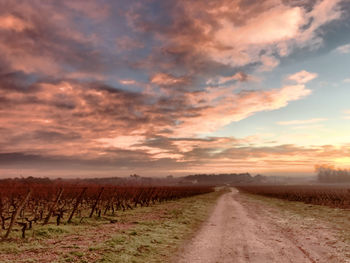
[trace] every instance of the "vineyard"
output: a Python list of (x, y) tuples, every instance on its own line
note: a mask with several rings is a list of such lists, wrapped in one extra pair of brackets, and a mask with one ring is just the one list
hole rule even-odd
[(75, 185), (65, 183), (52, 185), (40, 184), (0, 184), (0, 231), (1, 235), (4, 239), (8, 238), (13, 231), (21, 231), (22, 238), (26, 238), (26, 231), (32, 229), (37, 225), (56, 224), (56, 225), (73, 223), (80, 224), (84, 222), (84, 219), (95, 217), (108, 217), (112, 223), (117, 221), (113, 218), (120, 212), (138, 207), (149, 206), (154, 204), (177, 199), (211, 192), (214, 188), (208, 187), (172, 186), (159, 186), (155, 187), (147, 186), (121, 186)]
[(277, 198), (284, 199), (291, 201), (296, 201), (303, 202), (309, 204), (322, 205), (346, 209), (350, 209), (350, 187), (332, 186), (313, 186), (281, 185), (266, 185), (262, 186), (240, 186), (236, 188), (243, 192)]

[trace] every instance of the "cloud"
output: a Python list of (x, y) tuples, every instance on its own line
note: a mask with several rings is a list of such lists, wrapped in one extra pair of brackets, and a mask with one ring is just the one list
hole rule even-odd
[[(206, 57), (211, 60), (230, 66), (242, 66), (254, 63), (260, 63), (265, 66), (262, 70), (270, 70), (278, 64), (278, 58), (275, 53), (282, 57), (290, 54), (295, 46), (315, 46), (322, 41), (319, 34), (323, 25), (340, 18), (341, 12), (339, 5), (340, 1), (323, 0), (317, 2), (312, 6), (291, 6), (281, 1), (268, 1), (246, 4), (242, 2), (214, 1), (207, 7), (198, 1), (184, 2), (178, 5), (182, 12), (181, 15), (175, 15), (174, 24), (169, 33), (159, 32), (164, 35), (164, 41), (174, 53), (194, 57), (191, 62), (196, 63), (195, 53)], [(186, 32), (182, 29), (186, 22)]]
[(150, 80), (151, 83), (156, 84), (161, 86), (165, 86), (181, 84), (185, 84), (187, 81), (188, 80), (184, 77), (176, 77), (170, 74), (162, 73), (157, 73), (153, 75)]
[[(221, 20), (221, 28), (216, 35), (219, 41), (229, 46), (232, 40), (244, 45), (263, 45), (277, 42), (292, 38), (298, 33), (300, 25), (304, 22), (303, 17), (304, 12), (302, 8), (298, 7), (290, 7), (283, 5), (278, 5), (268, 8), (254, 17), (250, 17), (242, 27), (237, 27), (230, 21), (225, 19)], [(234, 33), (236, 33), (237, 37), (233, 37)], [(261, 34), (257, 34), (257, 32), (262, 32)]]
[(259, 66), (259, 71), (263, 71), (262, 72), (266, 71), (270, 71), (279, 65), (279, 60), (274, 57), (270, 56), (268, 56), (264, 55), (260, 57), (261, 63), (262, 63), (260, 67)]
[(137, 135), (136, 136), (132, 136), (124, 135), (125, 136), (120, 136), (113, 138), (104, 138), (98, 139), (98, 141), (104, 143), (109, 146), (112, 146), (116, 148), (124, 149), (128, 149), (135, 145), (140, 143), (144, 141), (146, 137)]
[(304, 125), (296, 126), (292, 127), (292, 129), (297, 130), (307, 130), (305, 129), (311, 130), (309, 129), (314, 130), (319, 130), (325, 127), (321, 124), (317, 124), (315, 125)]
[(31, 29), (32, 27), (31, 23), (25, 21), (20, 18), (10, 14), (8, 14), (0, 16), (0, 29), (3, 30), (12, 30), (18, 32), (19, 32), (23, 31), (27, 29)]
[(141, 42), (132, 38), (129, 36), (121, 36), (123, 37), (119, 37), (116, 39), (116, 43), (118, 51), (129, 51), (142, 48), (144, 47), (144, 44)]
[(287, 79), (291, 81), (293, 81), (299, 84), (304, 84), (314, 79), (318, 76), (316, 73), (311, 73), (304, 70), (299, 72), (298, 72), (294, 74), (288, 76)]
[(350, 119), (350, 110), (344, 110), (343, 113), (344, 114), (342, 118), (345, 119)]
[(240, 71), (231, 76), (221, 77), (212, 78), (206, 81), (206, 84), (209, 85), (220, 85), (225, 84), (232, 81), (237, 81), (244, 82), (252, 80), (254, 80), (254, 77), (249, 75), (245, 73)]
[(283, 121), (277, 122), (277, 124), (282, 125), (294, 125), (307, 124), (311, 124), (327, 121), (327, 119), (325, 118), (314, 118), (312, 119), (303, 120), (299, 120)]
[[(7, 71), (21, 71), (28, 74), (33, 74), (51, 78), (69, 75), (73, 78), (77, 71), (81, 75), (89, 73), (94, 74), (100, 73), (113, 62), (108, 61), (108, 55), (98, 50), (98, 47), (101, 43), (98, 33), (89, 31), (87, 28), (98, 26), (99, 20), (92, 19), (104, 9), (104, 4), (98, 5), (95, 1), (78, 2), (85, 6), (79, 12), (73, 7), (78, 1), (73, 4), (69, 4), (67, 0), (60, 5), (53, 3), (42, 4), (36, 1), (24, 1), (15, 4), (9, 1), (3, 1), (0, 5), (1, 10), (6, 10), (5, 15), (0, 12), (1, 28), (7, 30), (1, 30), (0, 35), (0, 41), (1, 59), (6, 62)], [(80, 17), (81, 23), (77, 23), (77, 17)], [(99, 6), (98, 11), (95, 6)], [(88, 12), (90, 15), (86, 16)]]
[[(160, 137), (148, 140), (133, 146), (140, 148), (131, 150), (108, 147), (102, 154), (91, 157), (81, 156), (70, 156), (34, 154), (21, 152), (8, 152), (0, 153), (0, 164), (4, 170), (14, 164), (19, 169), (31, 169), (39, 165), (48, 168), (56, 174), (61, 171), (61, 175), (71, 171), (85, 171), (85, 175), (96, 174), (97, 170), (101, 174), (112, 175), (117, 168), (120, 172), (141, 171), (145, 174), (151, 175), (155, 172), (165, 172), (171, 169), (173, 173), (178, 174), (190, 173), (194, 171), (201, 172), (220, 172), (241, 171), (267, 171), (280, 171), (291, 166), (302, 169), (312, 169), (315, 162), (325, 162), (330, 163), (335, 162), (349, 153), (350, 149), (348, 145), (338, 146), (325, 145), (309, 147), (287, 144), (268, 146), (260, 146), (252, 145), (245, 140), (227, 137), (212, 137), (199, 139), (189, 138), (175, 138)], [(154, 153), (150, 152), (153, 147)]]
[(340, 46), (335, 49), (335, 51), (341, 54), (346, 54), (350, 53), (350, 44), (345, 44), (347, 45)]
[(110, 14), (110, 6), (106, 4), (107, 3), (103, 1), (87, 0), (80, 0), (74, 1), (64, 0), (63, 2), (65, 6), (77, 12), (89, 17), (90, 18), (98, 20), (102, 20), (107, 18)]
[(342, 54), (346, 54), (350, 53), (350, 44), (345, 44), (347, 45), (343, 45), (336, 48), (336, 50), (337, 52)]
[[(37, 83), (31, 90), (23, 89), (12, 90), (0, 89), (0, 96), (4, 101), (2, 109), (1, 120), (3, 130), (2, 134), (6, 134), (1, 141), (3, 143), (2, 150), (17, 150), (22, 151), (27, 149), (40, 151), (45, 150), (47, 154), (56, 153), (67, 155), (82, 152), (89, 152), (88, 148), (97, 146), (96, 139), (105, 137), (109, 138), (134, 132), (139, 129), (151, 130), (151, 113), (147, 116), (145, 115), (146, 107), (151, 110), (153, 105), (147, 106), (147, 99), (136, 93), (123, 91), (96, 83), (84, 83), (63, 81), (56, 83)], [(50, 137), (52, 142), (60, 138), (61, 144), (56, 145), (43, 138)], [(77, 140), (73, 140), (70, 134), (76, 134)], [(158, 117), (154, 115), (152, 120), (156, 123)], [(39, 131), (42, 136), (37, 136)], [(95, 154), (93, 149), (90, 154)], [(26, 128), (21, 128), (24, 124)], [(160, 123), (164, 120), (159, 119)], [(79, 146), (80, 142), (84, 144)]]
[[(49, 156), (71, 156), (89, 158), (106, 154), (105, 150), (109, 147), (128, 150), (140, 151), (149, 155), (150, 159), (168, 156), (170, 158), (180, 158), (182, 147), (170, 150), (143, 144), (158, 135), (172, 135), (179, 137), (212, 131), (233, 121), (237, 121), (259, 111), (276, 109), (285, 106), (290, 101), (298, 99), (311, 93), (303, 86), (286, 86), (282, 88), (263, 92), (259, 91), (254, 91), (220, 95), (218, 90), (188, 93), (180, 99), (161, 97), (157, 99), (138, 93), (125, 91), (107, 86), (102, 83), (94, 82), (89, 83), (67, 80), (54, 83), (38, 82), (29, 89), (19, 86), (15, 89), (0, 88), (0, 96), (3, 101), (0, 120), (2, 125), (0, 145), (3, 152), (27, 152), (31, 154), (44, 153)], [(12, 77), (7, 77), (6, 81), (10, 83)], [(181, 140), (176, 140), (175, 145)]]
[(285, 86), (279, 89), (274, 89), (266, 91), (243, 91), (239, 93), (228, 93), (229, 89), (222, 93), (219, 89), (208, 89), (209, 93), (204, 92), (195, 94), (193, 99), (198, 104), (197, 115), (192, 117), (180, 117), (181, 123), (173, 128), (176, 134), (185, 135), (192, 135), (200, 133), (205, 133), (212, 132), (232, 122), (237, 122), (250, 116), (257, 112), (273, 110), (287, 106), (289, 102), (303, 98), (311, 93), (311, 90), (307, 89), (304, 85), (292, 85), (288, 86)]
[(138, 84), (137, 81), (129, 79), (123, 79), (118, 81), (123, 85), (134, 85)]
[(227, 159), (240, 161), (231, 156), (249, 156), (249, 149), (256, 154), (251, 157), (258, 158), (268, 152), (293, 151), (295, 146), (285, 146), (274, 149), (249, 148), (244, 140), (228, 137), (210, 138), (198, 138), (233, 122), (237, 122), (258, 112), (276, 110), (312, 94), (306, 84), (318, 75), (305, 71), (291, 75), (281, 87), (266, 86), (262, 82), (259, 89), (252, 89), (247, 86), (261, 77), (264, 72), (274, 70), (283, 59), (299, 49), (312, 46), (317, 48), (322, 41), (325, 25), (341, 18), (340, 1), (321, 0), (304, 3), (274, 0), (256, 1), (178, 1), (168, 0), (148, 3), (122, 0), (118, 2), (89, 0), (46, 2), (30, 0), (26, 1), (0, 1), (0, 153), (3, 159), (2, 165), (6, 167), (6, 160), (11, 159), (37, 172), (41, 169), (40, 162), (59, 169), (65, 162), (72, 169), (97, 167), (110, 173), (118, 167), (122, 170), (136, 167), (142, 171), (147, 167), (154, 172), (158, 166), (165, 171), (172, 169), (177, 171), (195, 169), (206, 163), (213, 165), (216, 160), (224, 167), (231, 166)]

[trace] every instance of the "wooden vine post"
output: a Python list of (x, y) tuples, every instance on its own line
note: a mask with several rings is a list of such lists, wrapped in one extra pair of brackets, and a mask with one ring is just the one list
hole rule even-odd
[(103, 186), (100, 190), (100, 191), (96, 200), (95, 201), (95, 202), (92, 207), (89, 217), (91, 218), (93, 215), (95, 209), (102, 195), (102, 193), (104, 189), (104, 188)]
[(50, 206), (49, 212), (44, 221), (43, 225), (47, 224), (49, 221), (53, 212), (55, 209), (61, 197), (63, 192), (63, 188), (60, 188), (57, 196), (54, 202), (51, 207)]
[(76, 200), (76, 202), (71, 213), (67, 222), (67, 223), (71, 223), (72, 217), (73, 219), (74, 214), (78, 207), (81, 201), (83, 196), (87, 189), (86, 186), (79, 195)]
[(10, 224), (4, 237), (4, 238), (8, 238), (9, 235), (12, 229), (16, 219), (17, 219), (19, 212), (23, 209), (29, 198), (31, 194), (31, 190), (29, 190), (24, 199), (23, 199), (21, 203), (15, 210), (12, 214), (12, 215), (11, 219)]

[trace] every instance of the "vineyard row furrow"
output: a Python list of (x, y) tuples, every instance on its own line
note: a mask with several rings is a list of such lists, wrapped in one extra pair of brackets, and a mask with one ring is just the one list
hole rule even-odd
[[(5, 231), (5, 234), (1, 234), (4, 238), (8, 237), (14, 224), (21, 226), (22, 237), (25, 237), (25, 230), (32, 229), (35, 224), (54, 224), (59, 225), (63, 223), (80, 222), (85, 218), (108, 216), (114, 216), (117, 211), (123, 211), (140, 206), (141, 207), (163, 202), (210, 192), (213, 191), (213, 187), (185, 186), (111, 186), (87, 185), (89, 186), (63, 184), (61, 185), (20, 184), (16, 185), (0, 185), (0, 219), (1, 228), (0, 233)], [(50, 222), (51, 218), (55, 222)]]

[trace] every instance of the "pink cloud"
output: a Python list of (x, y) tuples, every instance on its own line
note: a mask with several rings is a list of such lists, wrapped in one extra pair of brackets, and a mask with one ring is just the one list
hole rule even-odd
[[(322, 40), (322, 26), (341, 17), (338, 0), (322, 0), (309, 2), (308, 6), (280, 0), (252, 1), (159, 1), (165, 13), (150, 11), (152, 3), (134, 2), (121, 5), (110, 2), (106, 4), (92, 0), (83, 1), (43, 2), (27, 0), (18, 2), (4, 1), (0, 5), (7, 12), (0, 15), (0, 114), (0, 160), (45, 160), (49, 163), (55, 163), (59, 158), (68, 164), (70, 159), (86, 167), (90, 162), (101, 166), (108, 164), (106, 169), (159, 166), (165, 171), (171, 168), (175, 171), (197, 169), (211, 169), (217, 163), (221, 169), (231, 169), (240, 165), (263, 167), (270, 165), (281, 168), (288, 164), (307, 165), (316, 159), (346, 153), (346, 149), (311, 147), (307, 148), (294, 145), (283, 145), (271, 147), (252, 147), (260, 141), (254, 137), (239, 139), (230, 137), (210, 138), (198, 138), (198, 136), (215, 131), (233, 122), (237, 122), (258, 112), (276, 110), (307, 96), (312, 92), (305, 85), (318, 75), (304, 70), (287, 77), (285, 86), (275, 89), (245, 90), (247, 83), (237, 83), (257, 80), (255, 75), (272, 70), (278, 66), (281, 59), (292, 53), (296, 47), (318, 47)], [(121, 84), (122, 90), (116, 87)]]
[[(278, 65), (278, 59), (274, 53), (278, 53), (282, 57), (290, 54), (296, 46), (310, 46), (318, 47), (322, 40), (319, 35), (320, 27), (341, 17), (341, 12), (339, 6), (340, 0), (319, 0), (309, 9), (302, 6), (293, 6), (283, 1), (268, 0), (254, 4), (243, 6), (236, 2), (218, 1), (208, 6), (204, 6), (202, 2), (192, 1), (180, 3), (184, 13), (180, 15), (174, 15), (178, 20), (175, 25), (174, 32), (158, 35), (170, 49), (180, 52), (187, 50), (206, 56), (217, 62), (232, 66), (243, 66), (248, 64), (261, 62), (263, 71), (271, 70)], [(185, 16), (190, 25), (185, 31), (180, 26)]]
[(268, 56), (264, 55), (260, 57), (261, 62), (261, 66), (259, 67), (259, 71), (263, 71), (262, 72), (266, 71), (270, 71), (272, 70), (279, 65), (279, 60), (272, 56)]
[(299, 72), (298, 72), (294, 74), (288, 76), (287, 79), (291, 81), (293, 81), (299, 84), (304, 84), (314, 79), (318, 76), (316, 73), (311, 73), (304, 70)]
[(186, 78), (180, 77), (176, 77), (170, 74), (162, 73), (156, 73), (151, 77), (150, 82), (154, 84), (167, 86), (170, 85), (183, 84), (187, 82)]
[(27, 29), (31, 29), (33, 27), (31, 23), (23, 20), (23, 19), (20, 18), (10, 14), (8, 14), (0, 16), (0, 29), (5, 30), (12, 30), (18, 32), (19, 32), (23, 31)]
[(236, 81), (240, 81), (242, 82), (255, 80), (255, 78), (253, 76), (245, 74), (245, 73), (240, 71), (231, 76), (223, 77), (210, 78), (210, 79), (206, 81), (206, 84), (209, 85), (221, 85), (234, 80)]
[(304, 14), (303, 9), (299, 7), (290, 7), (283, 5), (278, 5), (262, 12), (256, 16), (248, 18), (242, 26), (235, 26), (230, 20), (221, 20), (218, 18), (221, 23), (221, 28), (215, 35), (217, 41), (227, 46), (235, 45), (264, 45), (291, 39), (299, 33), (299, 28), (304, 22), (303, 16)]
[[(161, 145), (153, 144), (147, 139), (163, 134), (180, 137), (213, 131), (231, 122), (245, 118), (258, 111), (277, 109), (286, 105), (291, 101), (302, 98), (311, 92), (303, 86), (286, 86), (280, 89), (264, 91), (233, 93), (220, 93), (220, 89), (211, 89), (210, 92), (194, 93), (194, 99), (184, 97), (185, 101), (171, 100), (165, 101), (163, 97), (151, 104), (146, 96), (98, 86), (97, 84), (91, 86), (78, 82), (66, 81), (55, 83), (37, 83), (33, 90), (26, 92), (22, 90), (0, 90), (0, 95), (5, 102), (0, 119), (3, 130), (12, 131), (1, 138), (0, 143), (2, 151), (6, 152), (10, 151), (32, 153), (44, 153), (49, 156), (72, 156), (84, 158), (93, 158), (102, 154), (107, 158), (112, 154), (105, 151), (111, 148), (139, 152), (149, 155), (150, 159), (169, 158), (181, 159), (184, 153), (192, 150), (199, 146), (221, 148), (225, 145), (229, 147), (238, 142), (232, 138), (219, 138), (201, 141), (177, 140), (172, 142), (174, 149), (165, 148)], [(204, 101), (199, 104), (195, 99)]]
[(116, 40), (116, 44), (118, 52), (136, 50), (134, 49), (139, 49), (144, 47), (144, 44), (141, 42), (128, 36), (121, 36), (123, 37), (118, 37)]
[(62, 73), (61, 67), (57, 61), (53, 58), (49, 56), (42, 56), (28, 53), (25, 49), (17, 49), (4, 44), (0, 42), (0, 50), (1, 54), (4, 58), (9, 64), (11, 70), (16, 71), (22, 71), (29, 74), (32, 73), (40, 73), (48, 75), (54, 75)]
[(246, 118), (257, 112), (275, 110), (286, 106), (289, 102), (303, 98), (310, 94), (311, 90), (307, 89), (304, 85), (291, 85), (289, 86), (285, 86), (279, 89), (275, 89), (266, 91), (259, 91), (243, 92), (236, 94), (231, 91), (231, 93), (225, 92), (221, 93), (220, 89), (212, 91), (211, 94), (203, 93), (198, 94), (195, 96), (196, 102), (202, 101), (203, 105), (203, 109), (199, 111), (199, 116), (179, 119), (183, 123), (173, 128), (179, 136), (189, 136), (195, 134), (199, 134), (212, 132), (232, 122), (236, 122)]
[(93, 19), (101, 20), (107, 18), (110, 14), (110, 8), (106, 3), (102, 3), (94, 0), (76, 0), (74, 1), (67, 0), (63, 1), (66, 6), (89, 17)]

